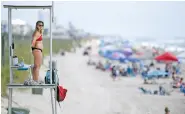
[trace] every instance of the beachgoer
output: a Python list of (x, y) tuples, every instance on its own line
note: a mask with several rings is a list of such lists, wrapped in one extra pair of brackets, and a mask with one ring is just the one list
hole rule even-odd
[(127, 72), (130, 77), (132, 72), (131, 70), (131, 67), (129, 65), (127, 68)]
[(169, 111), (168, 107), (165, 107), (165, 114), (170, 114), (170, 109)]
[(176, 67), (176, 73), (179, 74), (180, 73), (181, 65), (180, 67), (180, 63), (179, 61)]
[(174, 79), (173, 86), (173, 88), (179, 88), (183, 83), (183, 78), (177, 77)]
[(115, 65), (112, 67), (112, 77), (114, 81), (118, 75), (118, 71)]
[(174, 71), (172, 74), (172, 78), (174, 82), (176, 78), (175, 73)]
[(33, 75), (33, 79), (34, 81), (38, 81), (39, 77), (39, 72), (42, 62), (42, 58), (43, 44), (42, 42), (43, 38), (42, 38), (44, 23), (41, 21), (37, 21), (36, 23), (36, 27), (32, 37), (33, 37), (31, 47), (32, 45), (31, 49), (32, 47), (32, 53), (34, 57), (34, 62), (33, 73), (32, 71)]
[(178, 81), (176, 86), (177, 86), (178, 89), (182, 84), (183, 82), (183, 78), (180, 78), (179, 83)]
[(183, 82), (183, 78), (181, 76), (180, 80), (180, 84), (184, 83)]
[(165, 95), (166, 91), (165, 91), (164, 87), (160, 86), (159, 87), (159, 91), (160, 95)]
[(127, 76), (127, 73), (124, 68), (121, 68), (120, 71), (120, 75), (123, 76)]
[(154, 66), (154, 62), (153, 61), (150, 63), (150, 67), (153, 67)]
[(144, 80), (144, 84), (149, 84), (148, 79), (145, 78)]

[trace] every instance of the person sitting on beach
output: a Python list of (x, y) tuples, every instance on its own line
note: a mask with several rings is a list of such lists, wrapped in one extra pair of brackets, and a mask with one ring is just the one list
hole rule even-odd
[(150, 64), (150, 67), (154, 67), (154, 63), (153, 60)]
[(185, 95), (185, 83), (182, 83), (180, 87), (180, 91), (184, 93), (184, 97)]
[(183, 84), (183, 78), (181, 77), (177, 85), (179, 89), (179, 87)]
[(97, 69), (101, 69), (103, 66), (104, 65), (100, 62), (102, 61), (99, 61), (96, 67)]
[(144, 80), (144, 84), (149, 84), (148, 79), (145, 78)]
[(144, 84), (156, 84), (157, 82), (153, 80), (149, 80), (146, 76), (144, 79)]
[(137, 73), (138, 67), (137, 69), (137, 65), (134, 61), (132, 64), (133, 72), (135, 75)]
[(183, 81), (183, 78), (177, 77), (174, 79), (173, 86), (173, 88), (178, 88), (182, 85)]
[(123, 67), (121, 70), (120, 68), (120, 75), (123, 76), (127, 76), (127, 73)]
[(163, 86), (159, 86), (159, 94), (162, 95), (166, 95), (167, 93), (164, 87)]
[(108, 61), (107, 60), (104, 66), (105, 71), (106, 70), (110, 68), (111, 67), (111, 63)]

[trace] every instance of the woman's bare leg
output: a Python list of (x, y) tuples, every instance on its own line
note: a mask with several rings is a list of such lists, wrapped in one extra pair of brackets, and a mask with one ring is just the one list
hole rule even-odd
[(39, 50), (34, 50), (33, 53), (34, 57), (34, 61), (33, 74), (33, 80), (38, 81), (39, 77), (39, 72), (42, 62), (42, 52)]

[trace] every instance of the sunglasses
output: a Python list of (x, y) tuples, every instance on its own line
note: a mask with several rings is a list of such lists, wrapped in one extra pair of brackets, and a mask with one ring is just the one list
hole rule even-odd
[(42, 26), (43, 27), (45, 25), (37, 25), (41, 27)]

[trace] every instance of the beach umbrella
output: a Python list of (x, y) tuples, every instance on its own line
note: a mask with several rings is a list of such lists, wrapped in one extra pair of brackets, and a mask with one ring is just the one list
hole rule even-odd
[(133, 52), (131, 48), (124, 48), (123, 51), (132, 52)]
[(133, 54), (133, 50), (130, 48), (124, 48), (123, 51), (124, 55), (127, 56), (127, 57), (132, 55)]
[(127, 63), (128, 61), (127, 62), (126, 58), (121, 58), (118, 60), (122, 63)]
[(125, 58), (125, 55), (123, 53), (117, 52), (113, 52), (106, 57), (112, 60), (120, 60), (120, 58)]
[(125, 59), (128, 61), (133, 62), (139, 62), (140, 60), (136, 58), (133, 58), (129, 57)]
[(117, 47), (114, 45), (108, 45), (102, 48), (100, 49), (103, 50), (117, 50)]
[(177, 57), (174, 55), (168, 52), (167, 52), (163, 53), (163, 54), (156, 57), (155, 56), (155, 60), (160, 61), (178, 61)]
[(121, 63), (132, 62), (140, 62), (140, 59), (128, 57), (124, 58), (120, 58), (119, 60)]

